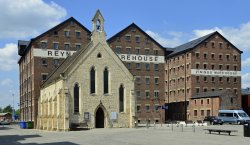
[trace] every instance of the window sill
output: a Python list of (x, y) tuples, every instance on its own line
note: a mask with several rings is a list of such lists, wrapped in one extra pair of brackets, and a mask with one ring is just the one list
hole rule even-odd
[(93, 93), (89, 94), (92, 96), (96, 96), (98, 94)]

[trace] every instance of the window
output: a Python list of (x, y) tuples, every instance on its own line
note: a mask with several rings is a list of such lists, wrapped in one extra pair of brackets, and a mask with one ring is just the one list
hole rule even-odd
[(201, 110), (201, 116), (204, 116), (204, 110)]
[(42, 65), (47, 66), (47, 59), (43, 58), (40, 60), (42, 61)]
[(128, 48), (126, 48), (126, 53), (129, 54), (131, 54), (131, 48), (126, 47)]
[(157, 90), (158, 91), (154, 91), (154, 97), (157, 98), (159, 97), (159, 91)]
[(149, 55), (150, 52), (149, 49), (145, 49), (145, 55)]
[(140, 49), (138, 48), (136, 48), (136, 54), (139, 55), (140, 53)]
[(230, 59), (230, 55), (226, 55), (226, 58), (229, 62)]
[(44, 49), (48, 46), (45, 45), (48, 43), (44, 42), (41, 42), (41, 48)]
[(203, 92), (207, 92), (207, 88), (205, 88), (204, 87)]
[(234, 83), (238, 82), (237, 81), (237, 78), (234, 78)]
[(196, 58), (199, 58), (199, 53), (194, 54), (196, 55)]
[(203, 64), (205, 70), (206, 68), (207, 70), (207, 64)]
[(141, 110), (141, 105), (137, 105), (137, 112), (140, 112)]
[(222, 65), (220, 63), (219, 67), (220, 71), (222, 69)]
[(101, 53), (98, 53), (97, 55), (97, 59), (98, 57), (99, 59), (103, 57), (102, 56)]
[(222, 79), (222, 77), (219, 77), (219, 82), (223, 82)]
[(74, 86), (74, 113), (79, 113), (79, 85), (76, 83)]
[(150, 84), (150, 77), (146, 77), (146, 84)]
[(70, 33), (70, 31), (66, 30), (65, 32), (64, 30), (64, 35), (65, 37), (69, 37)]
[(145, 91), (146, 98), (150, 98), (150, 91)]
[(196, 105), (196, 100), (194, 100), (194, 104)]
[(213, 88), (210, 90), (215, 91), (215, 89)]
[(157, 71), (159, 70), (159, 64), (154, 64), (154, 70)]
[(230, 68), (230, 66), (228, 65), (226, 65), (226, 69), (229, 70)]
[(237, 70), (237, 66), (234, 66), (234, 70), (236, 71)]
[(222, 60), (222, 56), (223, 55), (219, 54), (219, 59)]
[(207, 77), (202, 78), (204, 79), (204, 82), (207, 82)]
[(76, 50), (80, 50), (81, 49), (81, 45), (80, 44), (76, 44)]
[(150, 105), (148, 104), (145, 105), (146, 112), (150, 112)]
[(199, 69), (199, 63), (196, 63), (196, 69)]
[(208, 110), (207, 111), (207, 116), (210, 116), (212, 114), (210, 112), (212, 111)]
[(120, 47), (116, 47), (115, 50), (115, 52), (116, 54), (120, 54), (121, 52), (121, 48)]
[(197, 110), (194, 110), (194, 116), (197, 116)]
[(90, 93), (93, 94), (95, 93), (95, 69), (93, 66), (90, 71)]
[(234, 89), (234, 93), (237, 94), (238, 94), (237, 91), (237, 89)]
[(159, 78), (158, 77), (154, 78), (155, 80), (155, 84), (158, 85), (159, 83)]
[(207, 53), (204, 53), (204, 59), (207, 59)]
[(140, 91), (138, 90), (134, 92), (136, 93), (136, 97), (140, 97)]
[(196, 88), (196, 93), (199, 93), (199, 88)]
[(211, 81), (214, 82), (215, 82), (215, 77), (211, 77)]
[(64, 44), (64, 48), (65, 50), (69, 50), (69, 44)]
[(104, 75), (104, 94), (108, 94), (109, 92), (109, 73), (107, 68), (106, 67), (103, 73)]
[(140, 76), (136, 76), (135, 78), (135, 82), (138, 84), (140, 84), (141, 80)]
[(230, 101), (232, 105), (233, 103), (233, 98), (231, 96)]
[(47, 78), (47, 74), (42, 74), (42, 81), (45, 81)]
[(227, 49), (231, 48), (230, 47), (230, 44), (228, 42), (227, 44)]
[(120, 85), (119, 92), (119, 112), (124, 112), (124, 86), (122, 85)]
[(203, 100), (201, 100), (201, 105), (203, 105)]
[(59, 49), (59, 43), (53, 43), (53, 48), (55, 49)]
[(237, 55), (234, 55), (234, 61), (237, 61)]
[(154, 55), (158, 56), (158, 50), (154, 50)]
[(207, 98), (207, 104), (211, 103), (210, 102), (209, 98), (208, 100)]
[(140, 36), (135, 36), (135, 39), (138, 44), (140, 41)]
[(75, 34), (77, 38), (80, 38), (81, 32), (80, 31), (76, 31)]
[(58, 36), (58, 31), (54, 31), (54, 36)]
[(215, 54), (211, 54), (211, 58), (214, 59), (215, 59)]
[(223, 46), (222, 43), (219, 43), (219, 46), (222, 50)]
[(141, 64), (140, 63), (136, 63), (136, 69), (139, 69), (137, 70), (141, 69)]
[(149, 71), (150, 69), (150, 65), (151, 64), (147, 63), (145, 65), (146, 70)]
[(55, 67), (59, 66), (59, 59), (54, 59), (54, 65)]
[(215, 67), (214, 68), (214, 64), (213, 65), (212, 63), (211, 68), (213, 71)]
[(212, 48), (215, 48), (215, 44), (216, 43), (212, 42), (211, 43)]
[(131, 37), (130, 35), (126, 35), (125, 38), (126, 41), (130, 41)]
[(230, 81), (230, 78), (228, 76), (227, 78), (227, 83), (231, 82)]
[(131, 63), (127, 63), (127, 68), (130, 69), (131, 69)]
[(196, 82), (199, 83), (200, 81), (200, 80), (199, 76), (196, 76)]

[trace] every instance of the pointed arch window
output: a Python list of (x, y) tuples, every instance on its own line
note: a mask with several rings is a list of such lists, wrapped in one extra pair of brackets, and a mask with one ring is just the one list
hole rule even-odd
[(107, 68), (107, 66), (104, 70), (104, 94), (108, 94), (109, 92), (109, 72)]
[(74, 86), (74, 113), (79, 113), (79, 86), (77, 82)]
[(120, 85), (119, 90), (119, 112), (124, 112), (124, 86), (122, 85)]
[(96, 23), (96, 29), (99, 33), (101, 30), (101, 23), (99, 18)]
[(95, 81), (96, 83), (95, 76), (95, 69), (93, 66), (90, 71), (90, 94), (94, 94), (95, 92)]

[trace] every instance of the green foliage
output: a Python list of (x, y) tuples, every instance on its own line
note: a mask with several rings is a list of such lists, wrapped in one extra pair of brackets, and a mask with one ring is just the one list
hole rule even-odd
[(3, 110), (0, 106), (0, 113), (4, 112), (3, 111)]
[(3, 110), (3, 113), (9, 113), (7, 112), (12, 113), (12, 109), (11, 105), (6, 106)]
[(18, 109), (15, 111), (16, 115), (20, 116), (20, 109)]

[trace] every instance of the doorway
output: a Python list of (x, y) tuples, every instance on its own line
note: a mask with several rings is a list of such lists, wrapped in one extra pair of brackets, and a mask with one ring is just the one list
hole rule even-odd
[(103, 109), (99, 107), (96, 112), (95, 119), (95, 127), (98, 128), (104, 128), (104, 113)]

